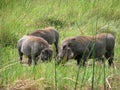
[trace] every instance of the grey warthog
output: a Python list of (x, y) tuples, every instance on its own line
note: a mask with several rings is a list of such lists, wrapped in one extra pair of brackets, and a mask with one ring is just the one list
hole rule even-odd
[(47, 27), (47, 28), (39, 30), (37, 30), (29, 34), (30, 35), (31, 35), (44, 38), (50, 45), (54, 43), (56, 49), (56, 53), (58, 53), (58, 45), (59, 37), (59, 33), (54, 29), (56, 28), (51, 27)]
[[(21, 63), (22, 61), (22, 56), (25, 55), (28, 57), (28, 63), (29, 65), (32, 63), (32, 59), (33, 59), (35, 66), (37, 63), (38, 57), (40, 56), (41, 52), (44, 52), (44, 48), (46, 51), (47, 49), (49, 53), (53, 52), (52, 51), (50, 47), (50, 46), (47, 41), (42, 38), (34, 36), (23, 36), (18, 42), (17, 47), (18, 45), (18, 51), (20, 58)], [(51, 53), (48, 58), (45, 58), (47, 60), (50, 58), (52, 58), (52, 54)], [(42, 58), (43, 61), (45, 59), (43, 58)], [(45, 55), (44, 53), (45, 56), (44, 57), (49, 55)]]
[(77, 64), (78, 64), (82, 61), (80, 60), (83, 60), (83, 65), (85, 65), (86, 60), (89, 58), (95, 58), (104, 60), (104, 58), (105, 56), (108, 60), (109, 65), (113, 64), (114, 53), (115, 39), (113, 35), (109, 33), (101, 33), (103, 34), (99, 34), (95, 36), (78, 36), (71, 38), (65, 39), (62, 44), (58, 55), (58, 59), (61, 60), (62, 58), (67, 59), (64, 61), (66, 61), (72, 58), (76, 60), (77, 60)]

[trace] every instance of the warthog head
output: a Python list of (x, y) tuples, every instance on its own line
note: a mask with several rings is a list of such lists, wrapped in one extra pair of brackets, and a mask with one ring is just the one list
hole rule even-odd
[(52, 58), (53, 50), (50, 48), (46, 48), (42, 50), (40, 55), (40, 59), (43, 61), (48, 61), (49, 60), (50, 62)]
[[(57, 56), (57, 58), (59, 61), (62, 61), (62, 63), (64, 63), (73, 57), (74, 55), (70, 47), (66, 45), (63, 45), (60, 49), (59, 52), (58, 56)], [(62, 60), (63, 60), (63, 61)]]

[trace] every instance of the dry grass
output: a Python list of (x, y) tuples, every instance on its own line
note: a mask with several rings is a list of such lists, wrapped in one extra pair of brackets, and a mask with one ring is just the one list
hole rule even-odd
[(38, 90), (37, 87), (36, 81), (28, 79), (26, 80), (17, 80), (13, 86), (9, 88), (11, 89), (9, 90)]
[(8, 90), (53, 90), (54, 88), (53, 84), (50, 84), (45, 81), (45, 78), (39, 78), (41, 79), (33, 80), (29, 79), (23, 80), (25, 79), (20, 79), (14, 82), (16, 83), (13, 85), (9, 85)]
[(114, 74), (111, 75), (106, 78), (107, 86), (107, 90), (118, 90), (120, 87), (120, 75)]

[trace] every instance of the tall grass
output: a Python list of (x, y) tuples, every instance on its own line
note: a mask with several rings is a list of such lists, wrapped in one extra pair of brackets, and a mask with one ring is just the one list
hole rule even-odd
[[(120, 0), (16, 0), (1, 0), (0, 3), (0, 59), (0, 88), (3, 88), (3, 86), (6, 88), (10, 88), (11, 85), (13, 88), (17, 80), (24, 80), (28, 79), (33, 80), (34, 78), (37, 83), (38, 88), (45, 89), (49, 89), (54, 90), (52, 89), (65, 90), (74, 90), (72, 89), (81, 90), (81, 89), (86, 90), (91, 89), (98, 90), (101, 88), (105, 88), (105, 81), (106, 77), (112, 74), (120, 74), (119, 66), (120, 64), (119, 58), (120, 58), (120, 23), (120, 6), (119, 4)], [(54, 26), (58, 31), (60, 35), (60, 39), (59, 44), (60, 45), (63, 39), (67, 37), (70, 37), (80, 35), (96, 35), (97, 33), (108, 32), (113, 33), (116, 38), (115, 53), (115, 57), (114, 61), (116, 65), (117, 68), (115, 69), (111, 67), (108, 67), (107, 62), (106, 60), (104, 64), (92, 64), (94, 60), (88, 60), (88, 64), (91, 64), (95, 66), (80, 67), (76, 65), (76, 61), (75, 60), (71, 60), (66, 63), (65, 66), (60, 65), (60, 66), (56, 65), (54, 62), (55, 58), (53, 58), (52, 62), (44, 63), (39, 62), (37, 66), (35, 68), (32, 66), (27, 66), (19, 64), (19, 59), (16, 46), (18, 39), (27, 34), (37, 29), (43, 28), (48, 26)], [(91, 82), (94, 81), (93, 83)]]

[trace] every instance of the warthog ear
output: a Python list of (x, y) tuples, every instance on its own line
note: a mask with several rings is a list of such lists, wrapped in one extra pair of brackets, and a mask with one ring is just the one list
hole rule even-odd
[(64, 49), (68, 46), (66, 45), (64, 45), (63, 48)]

